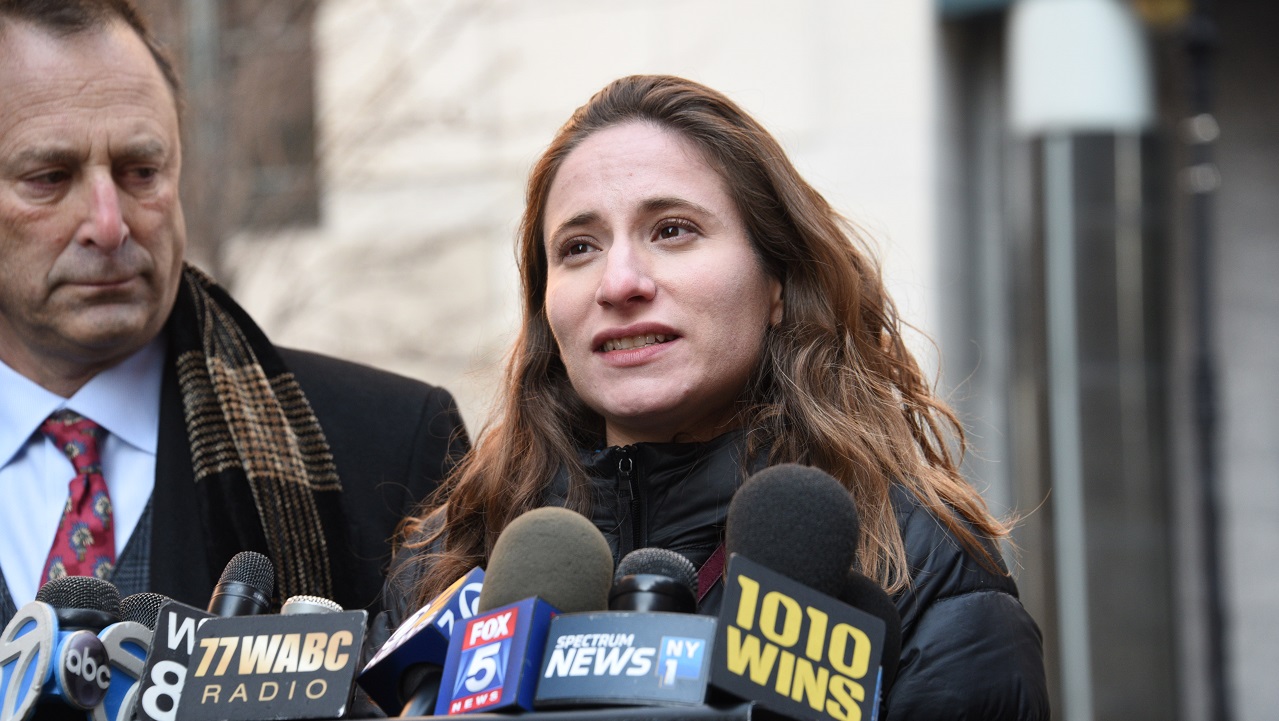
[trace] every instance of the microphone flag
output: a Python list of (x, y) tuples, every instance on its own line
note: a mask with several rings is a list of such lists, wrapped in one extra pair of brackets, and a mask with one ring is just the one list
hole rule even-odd
[(876, 718), (881, 656), (885, 637), (885, 621), (808, 587), (735, 553), (731, 555), (727, 568), (724, 597), (712, 657), (711, 684), (781, 714), (797, 719), (851, 721)]
[(704, 704), (710, 673), (711, 655), (709, 648), (715, 638), (716, 618), (672, 612), (616, 612), (563, 614), (551, 620), (535, 701), (538, 708), (585, 705), (639, 705), (694, 706)]
[(98, 636), (106, 648), (111, 667), (111, 682), (102, 703), (91, 711), (92, 721), (131, 721), (136, 707), (146, 662), (153, 640), (153, 631), (140, 623), (126, 620), (109, 625)]
[(52, 607), (42, 602), (32, 602), (23, 606), (7, 625), (0, 641), (0, 720), (29, 718), (39, 700), (45, 683), (52, 673), (57, 624)]
[(371, 658), (358, 677), (358, 683), (383, 710), (392, 713), (404, 703), (400, 698), (400, 681), (411, 666), (425, 662), (443, 666), (455, 625), (476, 615), (485, 572), (477, 567), (460, 578), (433, 600), (405, 620)]
[(59, 609), (44, 601), (33, 601), (21, 607), (0, 635), (0, 720), (8, 721), (33, 718), (41, 701), (54, 700), (79, 711), (90, 711), (101, 704), (110, 686), (111, 668), (106, 647), (92, 630), (63, 627), (57, 617)]
[(234, 721), (263, 719), (339, 718), (345, 714), (351, 697), (368, 616), (367, 611), (357, 610), (322, 614), (237, 616), (210, 619), (198, 628), (180, 704), (184, 721)]
[(149, 654), (141, 678), (136, 712), (139, 721), (175, 721), (187, 675), (188, 662), (194, 653), (197, 628), (203, 623), (213, 618), (213, 614), (176, 601), (171, 600), (160, 608)]
[(455, 627), (449, 645), (435, 715), (442, 715), (518, 709), (531, 710), (551, 618), (558, 613), (554, 607), (537, 597), (531, 597), (481, 614)]

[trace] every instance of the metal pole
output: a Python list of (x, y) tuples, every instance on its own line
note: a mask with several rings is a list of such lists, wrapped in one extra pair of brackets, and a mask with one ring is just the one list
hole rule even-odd
[(1212, 200), (1220, 178), (1212, 159), (1212, 144), (1219, 132), (1212, 110), (1212, 62), (1217, 43), (1217, 31), (1212, 16), (1212, 0), (1195, 0), (1187, 27), (1186, 46), (1189, 62), (1190, 116), (1185, 125), (1191, 165), (1183, 170), (1182, 186), (1189, 194), (1189, 233), (1196, 341), (1195, 345), (1194, 392), (1202, 499), (1200, 503), (1208, 633), (1208, 676), (1212, 720), (1229, 721), (1232, 717), (1226, 666), (1228, 661), (1220, 546), (1217, 446), (1217, 371), (1215, 362), (1212, 243)]
[(1063, 690), (1066, 721), (1092, 721), (1094, 710), (1092, 687), (1083, 473), (1079, 384), (1075, 257), (1076, 246), (1073, 139), (1068, 135), (1054, 135), (1043, 138), (1044, 221), (1050, 432), (1056, 561)]

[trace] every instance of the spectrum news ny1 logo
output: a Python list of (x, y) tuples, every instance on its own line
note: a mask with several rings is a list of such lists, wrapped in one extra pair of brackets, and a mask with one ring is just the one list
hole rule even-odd
[(198, 721), (275, 718), (342, 717), (349, 702), (364, 636), (367, 611), (358, 611), (290, 616), (274, 615), (216, 618), (199, 625), (179, 704), (183, 719)]
[(698, 705), (704, 702), (716, 625), (714, 617), (680, 613), (614, 612), (563, 614), (552, 619), (536, 694), (538, 707), (602, 704)]
[(882, 647), (886, 628), (883, 620), (822, 594), (735, 553), (727, 566), (725, 592), (713, 654), (711, 683), (716, 686), (778, 712), (799, 719), (854, 721), (877, 718)]

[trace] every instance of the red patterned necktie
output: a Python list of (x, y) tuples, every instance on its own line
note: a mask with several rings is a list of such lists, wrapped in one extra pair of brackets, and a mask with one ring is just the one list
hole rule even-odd
[(40, 427), (41, 432), (55, 443), (72, 462), (77, 475), (70, 481), (68, 500), (46, 564), (42, 583), (66, 576), (92, 576), (109, 581), (115, 566), (115, 545), (111, 502), (101, 468), (99, 443), (106, 433), (98, 424), (65, 408), (52, 414)]

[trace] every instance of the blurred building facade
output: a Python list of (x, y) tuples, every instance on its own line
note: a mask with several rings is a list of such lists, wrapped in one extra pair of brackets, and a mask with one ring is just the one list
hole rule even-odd
[[(1269, 569), (1279, 545), (1279, 306), (1279, 113), (1272, 86), (1279, 75), (1279, 13), (1269, 3), (1212, 2), (1207, 81), (1217, 132), (1189, 126), (1201, 81), (1187, 43), (1197, 32), (1190, 0), (1021, 0), (1021, 4), (1080, 4), (1124, 14), (1136, 30), (1149, 83), (1149, 118), (1131, 127), (1018, 127), (1011, 85), (1017, 65), (1014, 4), (1005, 0), (746, 0), (539, 0), (151, 0), (144, 2), (176, 49), (189, 85), (185, 186), (194, 257), (230, 287), (276, 341), (368, 362), (451, 388), (473, 433), (480, 431), (519, 313), (513, 243), (527, 169), (571, 111), (611, 79), (637, 71), (682, 74), (728, 93), (776, 134), (808, 180), (876, 239), (889, 287), (906, 318), (938, 342), (940, 357), (921, 335), (916, 345), (960, 410), (974, 443), (966, 469), (996, 509), (1022, 515), (1011, 557), (1025, 601), (1044, 630), (1056, 717), (1068, 719), (1218, 718), (1216, 683), (1224, 683), (1231, 719), (1266, 719), (1279, 707), (1279, 633), (1264, 619), (1279, 608), (1279, 576)], [(1200, 404), (1201, 308), (1207, 308), (1215, 404)], [(1089, 57), (1101, 51), (1101, 29), (1062, 27), (1060, 41)], [(1212, 495), (1203, 492), (1203, 439), (1211, 444)], [(1207, 436), (1201, 422), (1214, 407), (1216, 424)]]

